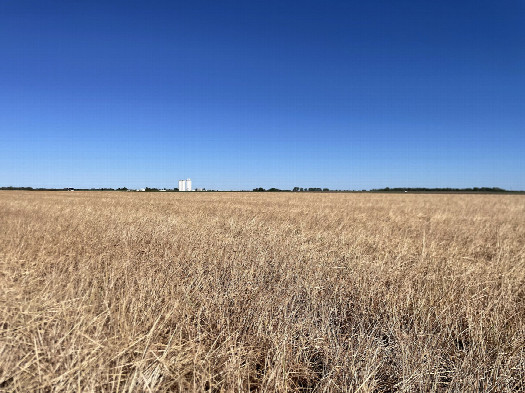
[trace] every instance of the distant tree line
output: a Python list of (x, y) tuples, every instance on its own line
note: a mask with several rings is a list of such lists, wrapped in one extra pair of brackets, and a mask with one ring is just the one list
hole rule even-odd
[(315, 188), (309, 187), (311, 188), (294, 187), (292, 191), (295, 192), (326, 192), (331, 191), (327, 188)]
[[(12, 190), (35, 191), (135, 191), (135, 189), (128, 189), (127, 187), (113, 188), (74, 188), (70, 187), (62, 188), (44, 188), (22, 187), (17, 187), (10, 186), (6, 187), (0, 187), (0, 190)], [(143, 191), (150, 192), (158, 192), (162, 190), (166, 192), (177, 192), (180, 190), (177, 188), (167, 189), (162, 189), (146, 187)]]
[[(19, 187), (9, 186), (7, 187), (0, 187), (0, 190), (13, 190), (34, 191), (68, 191), (73, 190), (73, 188), (43, 188), (23, 187)], [(76, 190), (81, 190), (79, 189), (74, 189)], [(91, 190), (89, 189), (84, 189), (87, 190)]]
[(411, 188), (391, 188), (387, 187), (380, 189), (373, 189), (369, 191), (374, 192), (434, 192), (488, 192), (492, 193), (505, 192), (510, 192), (506, 190), (498, 187), (484, 187), (462, 188), (425, 188), (421, 187)]
[[(454, 192), (465, 193), (524, 193), (525, 191), (510, 191), (497, 187), (483, 187), (461, 188), (427, 188), (423, 187), (407, 188), (400, 187), (392, 188), (386, 187), (386, 188), (356, 191), (354, 190), (331, 190), (327, 188), (309, 187), (310, 188), (295, 187), (291, 190), (274, 188), (274, 187), (267, 189), (260, 187), (252, 189), (253, 192), (343, 192), (391, 192), (395, 193), (406, 192), (433, 192), (454, 193)], [(111, 188), (44, 188), (22, 187), (6, 186), (8, 187), (0, 187), (0, 190), (44, 191), (139, 191), (134, 189), (128, 189), (127, 187)], [(150, 187), (140, 189), (140, 191), (151, 192), (178, 192), (179, 188), (165, 189), (161, 189)], [(215, 190), (207, 190), (210, 191), (217, 191)]]
[(251, 191), (256, 192), (284, 192), (289, 191), (291, 190), (287, 190), (274, 188), (265, 189), (261, 187), (257, 188), (255, 188)]
[(179, 190), (178, 188), (168, 189), (164, 189), (152, 188), (146, 187), (145, 190), (145, 192), (158, 192), (162, 190), (166, 192), (178, 192)]
[(461, 188), (437, 188), (415, 187), (410, 188), (398, 187), (392, 188), (388, 187), (379, 189), (364, 190), (331, 190), (327, 188), (309, 187), (310, 188), (295, 187), (291, 190), (272, 188), (267, 189), (260, 187), (252, 189), (253, 192), (284, 192), (288, 191), (297, 192), (394, 192), (437, 192), (452, 193), (456, 192), (463, 193), (477, 193), (475, 192), (484, 193), (522, 193), (525, 191), (511, 191), (496, 187), (483, 187)]
[(274, 188), (265, 189), (261, 187), (257, 188), (255, 188), (251, 191), (256, 192), (291, 192), (289, 191), (296, 192), (326, 192), (331, 191), (327, 188), (308, 188), (294, 187), (293, 190), (282, 189)]

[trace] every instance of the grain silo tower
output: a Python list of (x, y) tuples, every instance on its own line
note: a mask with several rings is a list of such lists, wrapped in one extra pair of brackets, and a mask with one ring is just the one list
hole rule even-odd
[(179, 187), (178, 185), (179, 191), (186, 191), (186, 181), (184, 180), (180, 180), (178, 181)]
[(186, 183), (186, 191), (192, 191), (192, 183), (190, 178), (189, 178), (185, 181)]

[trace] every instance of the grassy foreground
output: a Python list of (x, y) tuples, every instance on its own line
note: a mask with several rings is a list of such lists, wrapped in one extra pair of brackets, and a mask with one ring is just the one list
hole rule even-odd
[(172, 391), (247, 392), (323, 391), (328, 392), (525, 391), (525, 196), (516, 195), (430, 195), (251, 193), (180, 193), (28, 192), (0, 192), (0, 391), (87, 392), (157, 392)]

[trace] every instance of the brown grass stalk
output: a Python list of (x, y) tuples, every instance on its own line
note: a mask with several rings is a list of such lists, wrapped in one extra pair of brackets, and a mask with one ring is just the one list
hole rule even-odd
[(435, 195), (238, 193), (0, 192), (0, 392), (202, 392), (307, 392), (448, 392), (469, 391), (524, 392), (525, 388), (525, 197), (518, 195)]

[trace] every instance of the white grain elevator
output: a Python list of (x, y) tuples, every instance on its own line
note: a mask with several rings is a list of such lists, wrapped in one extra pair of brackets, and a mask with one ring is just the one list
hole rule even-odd
[(189, 178), (185, 180), (180, 180), (178, 181), (179, 187), (179, 191), (192, 191), (192, 182), (190, 178)]

